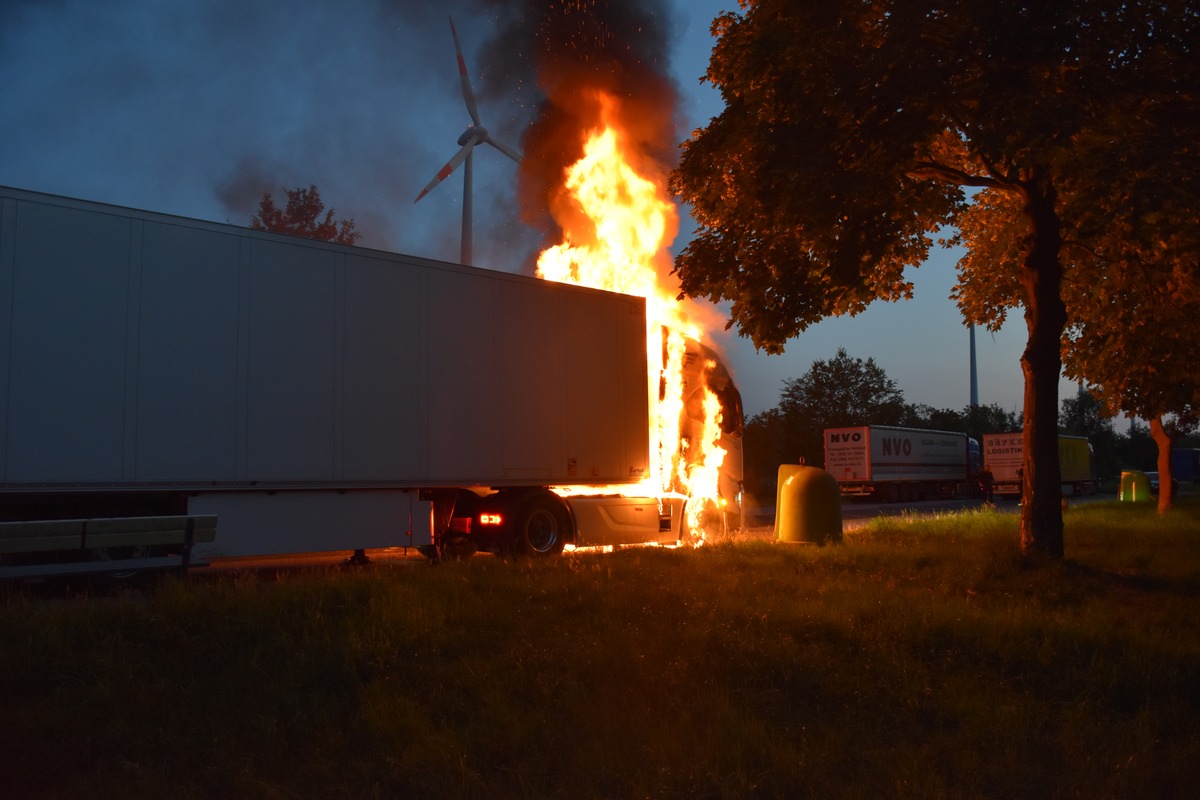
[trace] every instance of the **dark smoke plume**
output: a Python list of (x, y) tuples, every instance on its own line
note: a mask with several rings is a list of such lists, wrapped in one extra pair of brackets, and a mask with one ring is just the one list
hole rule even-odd
[(519, 196), (523, 222), (545, 232), (549, 243), (559, 242), (559, 233), (548, 212), (553, 195), (560, 189), (564, 170), (582, 156), (586, 134), (599, 124), (596, 90), (603, 91), (621, 100), (617, 121), (628, 134), (629, 141), (648, 162), (668, 167), (673, 164), (678, 137), (677, 88), (670, 77), (669, 48), (676, 23), (665, 0), (477, 0), (495, 19), (497, 27), (478, 58), (487, 68), (484, 92), (513, 95), (522, 108), (533, 102), (532, 117), (520, 135), (524, 158), (520, 172)]

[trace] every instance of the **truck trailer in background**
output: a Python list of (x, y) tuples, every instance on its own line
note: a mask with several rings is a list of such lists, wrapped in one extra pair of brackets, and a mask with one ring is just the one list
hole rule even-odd
[(824, 430), (826, 470), (837, 480), (843, 496), (876, 498), (882, 502), (906, 502), (929, 497), (951, 497), (974, 492), (981, 463), (978, 443), (963, 433), (884, 426), (863, 426)]
[(1195, 483), (1200, 472), (1200, 449), (1194, 448), (1173, 448), (1170, 452), (1170, 461), (1172, 476), (1176, 481)]
[[(217, 516), (217, 537), (197, 558), (408, 547), (430, 552), (517, 551), (554, 554), (566, 544), (587, 545), (676, 541), (683, 537), (686, 499), (643, 488), (651, 473), (649, 409), (659, 389), (647, 366), (647, 327), (644, 299), (500, 272), (0, 187), (0, 521), (24, 521), (174, 515)], [(693, 382), (712, 376), (723, 402), (730, 455), (723, 485), (737, 487), (741, 477), (741, 405), (735, 388), (714, 354), (692, 341)], [(736, 519), (736, 489), (727, 489), (725, 513)]]
[[(1021, 471), (1023, 467), (1023, 433), (984, 434), (983, 439), (983, 461), (993, 474), (993, 490), (995, 494), (1008, 497), (1020, 496), (1021, 490)], [(1097, 487), (1094, 456), (1091, 446), (1086, 437), (1059, 434), (1058, 447), (1063, 494), (1079, 495), (1094, 493)]]

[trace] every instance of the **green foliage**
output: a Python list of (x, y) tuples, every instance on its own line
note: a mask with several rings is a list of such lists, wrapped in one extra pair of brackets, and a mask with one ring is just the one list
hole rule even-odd
[(544, 797), (1190, 797), (1200, 773), (1200, 626), (1194, 603), (1200, 584), (1200, 513), (1192, 504), (1163, 519), (1149, 509), (1111, 507), (1068, 512), (1069, 561), (1043, 564), (1021, 557), (1014, 538), (1017, 518), (993, 512), (891, 520), (848, 535), (844, 546), (812, 548), (747, 541), (689, 550), (640, 549), (515, 563), (488, 557), (430, 567), (416, 560), (362, 570), (303, 570), (273, 576), (223, 571), (121, 596), (40, 598), (11, 591), (0, 599), (0, 698), (1, 794), (20, 798), (398, 797), (515, 798)]
[(1087, 437), (1093, 449), (1098, 480), (1104, 486), (1116, 487), (1121, 470), (1131, 468), (1131, 462), (1127, 459), (1118, 434), (1114, 428), (1112, 417), (1089, 389), (1083, 388), (1076, 395), (1062, 399), (1059, 423), (1060, 431), (1064, 434)]
[[(1105, 317), (1104, 307), (1077, 302), (1072, 319), (1064, 302), (1063, 274), (1080, 257), (1064, 255), (1067, 247), (1096, 253), (1090, 278), (1076, 284), (1105, 296), (1103, 277), (1126, 270), (1133, 254), (1196, 269), (1195, 144), (1198, 138), (1195, 47), (1200, 19), (1193, 4), (1134, 0), (1086, 0), (1033, 4), (1011, 0), (972, 0), (947, 4), (755, 0), (715, 20), (716, 44), (706, 78), (721, 91), (726, 109), (686, 143), (671, 186), (690, 206), (701, 232), (675, 260), (684, 293), (731, 303), (732, 325), (771, 353), (823, 315), (856, 313), (872, 300), (904, 298), (911, 290), (903, 271), (924, 261), (934, 232), (946, 224), (959, 225), (956, 241), (967, 248), (956, 295), (968, 319), (996, 328), (1009, 308), (1023, 307), (1030, 338), (1024, 356), (1027, 501), (1021, 514), (1023, 546), (1061, 556), (1062, 520), (1058, 510), (1057, 391), (1064, 331)], [(984, 190), (968, 204), (964, 187)]]
[(1018, 412), (1006, 410), (997, 404), (966, 406), (960, 411), (949, 409), (937, 409), (923, 405), (912, 407), (913, 422), (908, 423), (915, 427), (962, 432), (982, 443), (983, 434), (1015, 432), (1021, 430), (1021, 416)]
[(818, 464), (810, 459), (811, 447), (806, 453), (799, 441), (806, 431), (796, 428), (776, 407), (746, 419), (743, 436), (743, 456), (744, 488), (750, 499), (743, 504), (750, 506), (772, 506), (776, 495), (778, 467), (783, 464), (792, 464), (803, 458), (805, 464)]
[[(1064, 245), (1062, 294), (1069, 315), (1062, 343), (1065, 375), (1087, 382), (1111, 415), (1121, 411), (1152, 420), (1168, 415), (1169, 439), (1191, 429), (1200, 410), (1200, 386), (1194, 366), (1200, 358), (1200, 288), (1195, 269), (1200, 247), (1194, 211), (1197, 193), (1194, 144), (1200, 137), (1195, 49), (1200, 37), (1200, 17), (1190, 3), (1147, 9), (1140, 4), (1120, 4), (1099, 13), (1112, 30), (1104, 33), (1126, 44), (1093, 56), (1091, 82), (1098, 87), (1111, 80), (1114, 98), (1088, 108), (1089, 124), (1073, 137), (1074, 146), (1063, 154), (1057, 188)], [(959, 235), (953, 240), (968, 247), (955, 295), (968, 318), (996, 329), (1020, 297), (1015, 280), (1029, 226), (1019, 212), (1019, 198), (985, 188), (959, 220)], [(1162, 441), (1161, 460), (1170, 441)]]
[(930, 235), (962, 199), (957, 187), (909, 178), (914, 141), (928, 142), (939, 130), (925, 103), (903, 87), (933, 84), (934, 60), (904, 52), (907, 43), (897, 36), (880, 47), (865, 46), (864, 38), (887, 38), (865, 10), (857, 21), (851, 4), (802, 4), (772, 0), (750, 4), (744, 14), (724, 13), (713, 25), (719, 36), (706, 77), (722, 94), (726, 110), (684, 144), (679, 167), (672, 176), (672, 187), (689, 205), (701, 229), (676, 260), (682, 287), (687, 294), (731, 301), (733, 322), (759, 346), (777, 353), (787, 340), (826, 315), (859, 313), (874, 299), (899, 300), (912, 292), (902, 272), (923, 262), (932, 243)]
[[(1158, 447), (1145, 425), (1131, 424), (1126, 430), (1116, 431), (1108, 408), (1089, 387), (1074, 395), (1063, 400), (1060, 418), (1060, 429), (1062, 433), (1087, 437), (1093, 449), (1098, 477), (1102, 486), (1117, 487), (1122, 470), (1159, 470)], [(1184, 444), (1189, 439), (1181, 436), (1178, 446), (1196, 446)]]
[(1119, 478), (1119, 472), (1123, 470), (1137, 470), (1144, 471), (1156, 469), (1157, 447), (1145, 425), (1132, 424), (1127, 431), (1117, 436), (1114, 476)]
[(824, 466), (823, 431), (827, 428), (875, 424), (903, 424), (909, 415), (901, 390), (871, 358), (864, 360), (849, 355), (840, 347), (835, 356), (828, 360), (815, 360), (807, 372), (799, 378), (785, 381), (778, 407), (747, 421), (744, 442), (744, 454), (746, 481), (751, 493), (762, 500), (774, 497), (778, 465), (786, 463), (803, 463), (815, 466)]
[(321, 218), (324, 206), (316, 186), (311, 184), (307, 189), (300, 187), (287, 191), (288, 201), (285, 209), (281, 211), (277, 208), (270, 193), (263, 194), (258, 213), (251, 219), (250, 227), (257, 230), (265, 230), (319, 240), (351, 245), (355, 244), (361, 234), (356, 230), (354, 220), (335, 221), (333, 208)]
[(844, 349), (840, 348), (832, 359), (814, 361), (808, 372), (800, 378), (786, 381), (780, 400), (780, 407), (785, 415), (805, 417), (820, 429), (863, 424), (899, 424), (903, 419), (904, 411), (903, 394), (872, 358), (851, 358)]
[(1059, 425), (1063, 433), (1087, 437), (1098, 440), (1113, 434), (1113, 426), (1112, 415), (1100, 402), (1094, 393), (1086, 388), (1081, 388), (1076, 395), (1062, 399)]
[(814, 466), (824, 466), (824, 429), (868, 425), (893, 425), (962, 432), (981, 442), (983, 434), (1017, 431), (1021, 428), (1020, 415), (995, 405), (966, 406), (962, 411), (906, 403), (901, 390), (871, 358), (852, 357), (840, 348), (832, 359), (814, 361), (808, 371), (798, 379), (785, 380), (778, 406), (747, 419), (744, 438), (744, 465), (746, 485), (750, 493), (766, 506), (775, 495), (778, 465), (802, 462)]
[[(1150, 420), (1176, 413), (1187, 429), (1200, 409), (1200, 386), (1195, 367), (1200, 355), (1200, 288), (1196, 268), (1200, 255), (1200, 231), (1196, 224), (1195, 142), (1200, 140), (1200, 77), (1195, 50), (1200, 38), (1200, 16), (1193, 2), (1169, 4), (1144, 17), (1130, 12), (1121, 21), (1135, 41), (1139, 35), (1151, 37), (1153, 45), (1122, 54), (1125, 63), (1138, 65), (1126, 75), (1129, 104), (1104, 104), (1105, 122), (1079, 138), (1062, 197), (1074, 245), (1066, 251), (1070, 261), (1064, 292), (1072, 311), (1065, 344), (1067, 375), (1082, 377), (1097, 385), (1099, 396), (1112, 411), (1122, 411)], [(1112, 148), (1112, 138), (1119, 137), (1120, 149)]]

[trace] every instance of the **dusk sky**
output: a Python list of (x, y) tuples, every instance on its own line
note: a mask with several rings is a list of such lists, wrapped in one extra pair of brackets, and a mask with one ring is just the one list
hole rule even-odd
[[(517, 149), (541, 97), (517, 35), (534, 0), (450, 0), (437, 4), (404, 0), (298, 1), (286, 4), (256, 0), (0, 0), (0, 185), (221, 222), (247, 225), (265, 189), (282, 198), (284, 189), (315, 184), (338, 218), (353, 218), (362, 234), (360, 245), (449, 261), (458, 260), (462, 181), (457, 172), (415, 205), (413, 199), (451, 155), (470, 119), (463, 105), (447, 15), (453, 14), (485, 125), (495, 137)], [(903, 304), (875, 304), (861, 316), (824, 321), (790, 342), (783, 356), (762, 355), (732, 331), (715, 335), (738, 381), (750, 415), (776, 405), (784, 380), (802, 376), (814, 360), (831, 358), (841, 346), (853, 357), (873, 357), (912, 402), (959, 410), (968, 404), (968, 332), (949, 298), (958, 252), (940, 251), (914, 275), (915, 300)], [(664, 0), (654, 3), (609, 2), (650, 14), (664, 41), (660, 65), (680, 90), (679, 139), (721, 111), (719, 95), (701, 83), (712, 45), (710, 22), (724, 8), (736, 9), (736, 0)], [(543, 235), (523, 224), (517, 212), (517, 167), (495, 148), (483, 147), (474, 155), (475, 263), (481, 267), (527, 273)], [(1026, 332), (1018, 314), (998, 335), (977, 331), (980, 401), (1020, 412), (1023, 388), (1019, 360)], [(694, 228), (684, 212), (673, 251), (682, 248)], [(1063, 396), (1075, 389), (1064, 380)]]

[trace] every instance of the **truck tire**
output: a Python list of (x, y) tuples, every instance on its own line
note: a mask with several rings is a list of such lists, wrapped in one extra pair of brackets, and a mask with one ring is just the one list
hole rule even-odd
[(568, 533), (568, 518), (562, 502), (556, 497), (538, 495), (531, 498), (521, 507), (514, 536), (517, 553), (538, 557), (546, 557), (560, 554), (564, 547)]

